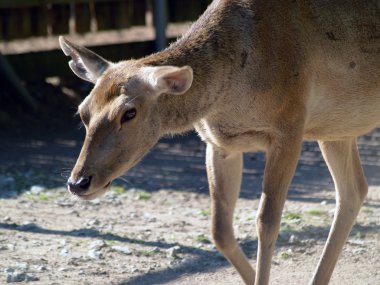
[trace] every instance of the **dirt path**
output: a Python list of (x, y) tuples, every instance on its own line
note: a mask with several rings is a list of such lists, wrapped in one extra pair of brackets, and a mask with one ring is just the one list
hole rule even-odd
[[(194, 135), (161, 141), (142, 163), (127, 174), (103, 197), (90, 202), (77, 201), (62, 188), (67, 171), (73, 163), (80, 147), (80, 139), (71, 132), (56, 134), (51, 138), (44, 135), (27, 138), (33, 143), (26, 143), (23, 138), (0, 138), (0, 284), (19, 279), (28, 280), (34, 284), (225, 284), (242, 284), (240, 278), (210, 242), (209, 227), (209, 202), (204, 165), (204, 147)], [(317, 263), (329, 230), (335, 203), (332, 183), (315, 143), (306, 143), (289, 195), (282, 221), (281, 232), (272, 264), (271, 284), (307, 284)], [(380, 284), (380, 175), (375, 176), (380, 168), (379, 143), (380, 130), (371, 135), (362, 138), (360, 147), (371, 190), (343, 252), (330, 284)], [(244, 181), (235, 216), (235, 231), (244, 250), (253, 259), (256, 253), (257, 239), (254, 221), (257, 207), (264, 162), (263, 154), (248, 154), (245, 158)]]

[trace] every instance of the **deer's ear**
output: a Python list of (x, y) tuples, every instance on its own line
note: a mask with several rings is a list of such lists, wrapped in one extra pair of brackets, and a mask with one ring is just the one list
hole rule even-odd
[(95, 83), (98, 79), (110, 65), (110, 62), (104, 59), (100, 56), (86, 48), (80, 46), (75, 44), (60, 36), (59, 39), (60, 45), (65, 55), (69, 56), (73, 59), (68, 63), (73, 72), (79, 77), (85, 80), (90, 82)]
[(168, 94), (179, 95), (185, 93), (191, 86), (193, 78), (193, 69), (189, 66), (180, 67), (168, 66), (159, 66), (157, 67), (147, 67), (146, 71), (147, 73), (146, 75), (149, 83), (158, 94), (166, 93)]

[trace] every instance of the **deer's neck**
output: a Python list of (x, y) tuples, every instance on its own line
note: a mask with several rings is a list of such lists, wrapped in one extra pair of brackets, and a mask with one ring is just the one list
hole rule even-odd
[(142, 64), (157, 66), (166, 65), (181, 66), (188, 65), (192, 67), (194, 76), (192, 86), (187, 93), (180, 95), (162, 95), (159, 99), (159, 103), (162, 125), (162, 131), (165, 133), (174, 133), (186, 131), (192, 128), (201, 119), (207, 117), (208, 113), (212, 112), (213, 108), (217, 108), (218, 102), (224, 92), (226, 87), (231, 79), (237, 61), (240, 66), (241, 54), (244, 54), (244, 44), (241, 39), (237, 39), (237, 33), (241, 32), (241, 27), (235, 27), (230, 24), (224, 24), (232, 21), (226, 20), (226, 14), (222, 15), (225, 11), (213, 3), (206, 12), (192, 27), (186, 35), (165, 50), (147, 57), (142, 60)]

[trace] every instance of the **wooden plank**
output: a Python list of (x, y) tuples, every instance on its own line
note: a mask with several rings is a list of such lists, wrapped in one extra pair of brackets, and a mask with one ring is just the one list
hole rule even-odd
[(31, 36), (31, 23), (30, 12), (28, 8), (19, 8), (17, 9), (9, 9), (5, 14), (4, 21), (5, 19), (5, 33), (4, 38), (9, 39), (26, 38)]
[(146, 21), (145, 17), (147, 9), (147, 1), (135, 0), (130, 0), (132, 3), (132, 8), (131, 6), (132, 12), (132, 25), (146, 25)]
[[(7, 55), (6, 57), (19, 77), (26, 81), (32, 81), (43, 80), (48, 77), (57, 76), (71, 78), (75, 77), (68, 65), (69, 58), (64, 55), (61, 50), (52, 50), (54, 51), (36, 52), (13, 55)], [(146, 42), (141, 42), (125, 44), (120, 44), (103, 46), (91, 47), (91, 49), (108, 59), (112, 61), (118, 61), (122, 59), (137, 58), (145, 56), (154, 52), (154, 41), (148, 41)], [(38, 63), (38, 72), (36, 72), (36, 63)]]
[(126, 1), (125, 0), (121, 1), (115, 2), (113, 7), (111, 8), (113, 17), (115, 21), (114, 25), (114, 29), (122, 29), (130, 27), (132, 25), (133, 9), (133, 1), (130, 0)]
[(116, 2), (114, 1), (107, 3), (95, 3), (95, 12), (97, 23), (97, 27), (99, 31), (104, 30), (109, 30), (113, 29), (115, 25), (114, 22), (114, 18), (112, 15), (112, 5)]
[[(54, 4), (52, 5), (59, 4), (69, 4), (73, 3), (77, 4), (82, 3), (88, 3), (88, 0), (1, 0), (0, 3), (0, 8), (11, 8), (26, 7), (41, 6), (45, 6), (49, 4)], [(111, 2), (114, 0), (93, 0), (96, 2)]]
[(90, 31), (91, 19), (89, 4), (90, 3), (81, 3), (75, 5), (75, 29), (77, 33), (82, 34)]
[(32, 7), (30, 8), (31, 18), (31, 25), (32, 35), (35, 36), (39, 37), (43, 37), (47, 36), (48, 26), (48, 10), (47, 6), (41, 6), (39, 7)]
[(64, 34), (68, 34), (69, 32), (69, 27), (70, 9), (70, 5), (52, 5), (50, 11), (50, 19), (52, 34), (59, 35)]

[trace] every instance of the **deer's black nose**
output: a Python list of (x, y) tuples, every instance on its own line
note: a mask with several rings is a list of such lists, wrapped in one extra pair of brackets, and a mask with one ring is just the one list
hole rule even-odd
[(72, 180), (71, 177), (68, 179), (68, 183), (67, 184), (70, 191), (75, 194), (79, 194), (84, 192), (88, 190), (90, 186), (92, 178), (92, 176), (80, 176), (76, 181)]

